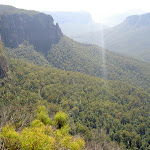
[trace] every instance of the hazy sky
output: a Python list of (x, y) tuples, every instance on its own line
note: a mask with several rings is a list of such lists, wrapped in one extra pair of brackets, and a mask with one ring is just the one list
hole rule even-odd
[(48, 11), (87, 11), (91, 13), (94, 20), (97, 21), (102, 21), (107, 17), (112, 16), (116, 14), (126, 12), (126, 11), (134, 9), (134, 10), (138, 9), (143, 10), (147, 12), (150, 12), (150, 0), (0, 0), (0, 4), (3, 4), (12, 5), (18, 8), (31, 9), (31, 10)]

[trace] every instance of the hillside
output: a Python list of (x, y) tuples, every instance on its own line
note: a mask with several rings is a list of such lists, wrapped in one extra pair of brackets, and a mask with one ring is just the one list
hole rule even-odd
[(17, 48), (12, 49), (8, 48), (6, 48), (7, 52), (7, 55), (11, 58), (18, 58), (27, 62), (33, 63), (38, 65), (55, 67), (64, 70), (79, 72), (93, 76), (98, 77), (100, 77), (109, 80), (114, 80), (128, 83), (129, 84), (142, 88), (147, 91), (150, 91), (150, 68), (149, 63), (144, 62), (131, 58), (120, 55), (103, 49), (97, 46), (85, 44), (82, 44), (72, 40), (70, 38), (63, 36), (58, 43), (58, 44), (53, 45), (49, 51), (47, 56), (45, 56), (42, 54), (35, 51), (33, 46), (29, 45), (21, 45)]
[[(150, 13), (146, 13), (148, 14), (138, 15), (140, 16), (136, 15), (127, 17), (125, 21), (118, 25), (109, 29), (103, 31), (103, 33), (101, 32), (89, 33), (81, 35), (79, 35), (73, 38), (75, 39), (82, 42), (96, 44), (102, 46), (103, 46), (107, 49), (124, 54), (131, 56), (136, 57), (149, 62), (150, 61), (150, 57), (148, 55), (145, 59), (144, 55), (145, 57), (146, 53), (144, 52), (150, 49), (150, 21), (149, 23), (150, 17)], [(104, 42), (104, 45), (101, 43)], [(142, 53), (143, 55), (140, 54)]]
[(16, 48), (12, 48), (12, 49), (7, 47), (6, 49), (5, 47), (7, 55), (10, 58), (14, 58), (21, 59), (21, 61), (23, 61), (35, 64), (41, 66), (49, 66), (49, 67), (51, 66), (47, 59), (46, 59), (42, 53), (36, 51), (33, 45), (31, 45), (26, 41), (25, 41)]
[(24, 128), (21, 132), (17, 132), (14, 126), (13, 126), (9, 124), (2, 128), (2, 132), (0, 133), (1, 141), (0, 143), (1, 149), (18, 150), (39, 150), (37, 149), (46, 150), (55, 150), (64, 149), (84, 150), (85, 148), (85, 143), (82, 137), (75, 137), (69, 134), (69, 126), (67, 122), (68, 116), (68, 115), (61, 111), (59, 111), (55, 116), (53, 121), (53, 118), (49, 118), (48, 113), (45, 106), (43, 105), (37, 107), (36, 112), (35, 120), (31, 122), (30, 126)]
[(35, 50), (34, 51), (34, 47), (26, 43), (25, 43), (14, 49), (6, 48), (8, 57), (11, 58), (17, 58), (23, 60), (27, 62), (33, 63), (40, 66), (49, 66), (58, 68), (64, 70), (79, 72), (93, 76), (98, 77), (100, 77), (109, 80), (114, 80), (128, 83), (129, 84), (142, 88), (147, 91), (150, 91), (150, 68), (149, 63), (144, 62), (131, 58), (120, 55), (103, 49), (97, 46), (79, 43), (67, 37), (63, 36), (57, 44), (53, 45), (49, 51), (47, 56), (45, 56)]
[(48, 53), (49, 54), (47, 57), (48, 61), (55, 67), (65, 70), (80, 72), (94, 76), (101, 77), (108, 80), (116, 80), (124, 82), (131, 84), (135, 86), (141, 87), (149, 91), (150, 84), (150, 68), (149, 63), (142, 62), (128, 57), (122, 56), (118, 54), (105, 50), (97, 46), (85, 44), (82, 44), (74, 41), (66, 37), (62, 37), (58, 44), (54, 45)]
[[(67, 144), (70, 139), (72, 144), (81, 144), (72, 141), (73, 137), (69, 136), (69, 133), (75, 137), (81, 136), (85, 139), (87, 149), (92, 149), (96, 147), (98, 150), (103, 149), (111, 150), (114, 149), (140, 149), (145, 150), (150, 148), (150, 118), (149, 114), (150, 106), (150, 66), (148, 62), (141, 61), (109, 51), (94, 45), (79, 43), (63, 35), (59, 26), (54, 24), (51, 16), (43, 14), (29, 14), (24, 10), (14, 9), (15, 13), (1, 14), (1, 25), (2, 39), (6, 48), (1, 43), (0, 60), (0, 71), (1, 75), (0, 84), (0, 130), (2, 129), (0, 136), (4, 141), (7, 136), (13, 135), (13, 137), (22, 143), (14, 143), (19, 147), (29, 143), (24, 143), (23, 137), (27, 140), (35, 141), (32, 145), (42, 147), (34, 138), (34, 134), (41, 138), (40, 134), (48, 138), (52, 136), (61, 147), (67, 146), (66, 150), (71, 145)], [(57, 128), (61, 128), (60, 123), (56, 126), (55, 122), (51, 123), (53, 132), (47, 132), (48, 125), (41, 128), (41, 123), (48, 118), (48, 122), (51, 122), (49, 116), (53, 119), (55, 114), (60, 111), (66, 113), (69, 118), (67, 123), (71, 127), (70, 131), (68, 126), (56, 132)], [(40, 124), (34, 124), (36, 129), (28, 127), (35, 118), (36, 107), (43, 105), (49, 110), (46, 114), (42, 113), (39, 116)], [(14, 126), (18, 132), (8, 126), (1, 128), (8, 124)], [(33, 136), (25, 137), (31, 133)], [(8, 140), (10, 147), (12, 141)], [(9, 77), (6, 75), (9, 69)], [(8, 57), (6, 62), (6, 53)], [(16, 11), (22, 12), (18, 14)], [(6, 140), (6, 148), (7, 146), (7, 138)], [(66, 140), (66, 134), (68, 134)]]
[[(49, 15), (42, 14), (34, 15), (20, 14), (24, 16), (21, 17), (19, 13), (11, 15), (2, 15), (1, 25), (2, 39), (4, 43), (7, 48), (8, 56), (12, 58), (19, 58), (25, 61), (39, 65), (50, 66), (56, 67), (61, 69), (79, 72), (87, 74), (94, 76), (101, 77), (108, 80), (113, 80), (125, 82), (144, 89), (147, 91), (150, 91), (150, 70), (149, 63), (145, 63), (131, 58), (125, 57), (120, 55), (103, 49), (97, 46), (79, 43), (72, 40), (62, 35), (62, 33), (58, 26), (53, 24), (53, 18)], [(29, 44), (20, 46), (26, 40)], [(148, 56), (145, 56), (145, 53), (140, 54), (148, 60)], [(23, 11), (18, 9), (12, 8), (18, 11)], [(49, 23), (51, 24), (49, 28)], [(19, 18), (22, 17), (22, 19)], [(122, 28), (122, 26), (119, 27)]]
[[(106, 81), (102, 79), (78, 73), (59, 70), (55, 68), (46, 68), (22, 62), (18, 60), (11, 59), (9, 64), (11, 73), (14, 79), (10, 80), (0, 80), (5, 83), (0, 84), (0, 101), (2, 108), (1, 116), (5, 114), (5, 118), (1, 117), (1, 121), (1, 125), (10, 121), (15, 123), (19, 128), (29, 123), (28, 120), (32, 121), (34, 108), (38, 103), (44, 103), (49, 109), (49, 114), (53, 114), (60, 110), (62, 110), (68, 113), (70, 117), (70, 122), (72, 129), (72, 134), (80, 133), (85, 136), (86, 141), (96, 140), (101, 142), (100, 135), (90, 132), (94, 129), (101, 134), (100, 129), (102, 129), (106, 132), (110, 139), (116, 141), (121, 145), (127, 148), (141, 148), (145, 149), (148, 145), (149, 140), (149, 117), (148, 113), (150, 108), (149, 104), (150, 100), (150, 95), (142, 90), (117, 81)], [(17, 106), (19, 109), (14, 110)], [(18, 110), (21, 113), (17, 113)], [(13, 116), (13, 119), (9, 116)]]

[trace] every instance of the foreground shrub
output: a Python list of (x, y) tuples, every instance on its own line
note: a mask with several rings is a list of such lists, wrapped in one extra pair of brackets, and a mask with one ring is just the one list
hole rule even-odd
[[(37, 119), (33, 121), (30, 125), (30, 127), (26, 127), (20, 132), (16, 132), (14, 127), (10, 125), (3, 127), (0, 136), (5, 147), (6, 148), (10, 150), (14, 150), (18, 149), (25, 150), (61, 150), (59, 149), (68, 150), (81, 150), (85, 148), (85, 143), (83, 139), (79, 137), (74, 137), (69, 134), (70, 127), (67, 123), (67, 118), (68, 118), (66, 114), (62, 112), (58, 112), (55, 117), (54, 119), (55, 125), (53, 126), (48, 124), (52, 124), (52, 120), (48, 117), (46, 109), (45, 109), (43, 105), (42, 107), (38, 108), (36, 117)], [(49, 120), (49, 122), (48, 123), (44, 120)]]

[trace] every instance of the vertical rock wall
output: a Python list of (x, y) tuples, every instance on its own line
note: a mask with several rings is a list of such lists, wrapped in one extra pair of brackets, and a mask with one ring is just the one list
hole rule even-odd
[(1, 32), (2, 40), (5, 44), (6, 47), (9, 47), (14, 48), (25, 41), (27, 41), (34, 46), (36, 50), (45, 54), (46, 54), (49, 49), (50, 49), (51, 45), (57, 43), (63, 35), (60, 28), (59, 28), (58, 24), (54, 25), (53, 20), (53, 19), (50, 15), (46, 15), (41, 13), (38, 14), (34, 15), (21, 14), (5, 15), (4, 14), (1, 18)]

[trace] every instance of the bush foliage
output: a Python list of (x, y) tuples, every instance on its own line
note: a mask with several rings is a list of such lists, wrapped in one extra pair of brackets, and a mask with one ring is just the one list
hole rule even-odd
[(47, 114), (46, 109), (44, 106), (40, 106), (37, 110), (37, 116), (41, 116), (41, 112), (44, 116), (47, 116), (47, 118), (41, 119), (40, 117), (40, 120), (36, 119), (37, 120), (32, 121), (30, 127), (26, 127), (20, 132), (16, 132), (14, 127), (10, 125), (3, 127), (0, 136), (2, 140), (2, 143), (4, 143), (5, 148), (12, 150), (18, 149), (25, 150), (57, 150), (61, 149), (68, 150), (81, 150), (85, 148), (85, 144), (84, 140), (80, 137), (74, 137), (69, 134), (69, 128), (67, 124), (67, 119), (66, 114), (62, 112), (58, 112), (55, 116), (55, 120), (54, 121), (61, 123), (62, 126), (58, 129), (55, 128), (55, 126), (50, 125), (46, 123), (45, 119), (47, 120), (48, 118)]

